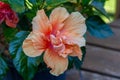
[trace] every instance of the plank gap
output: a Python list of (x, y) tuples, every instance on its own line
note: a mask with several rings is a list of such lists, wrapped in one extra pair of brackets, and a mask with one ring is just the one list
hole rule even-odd
[(114, 78), (120, 79), (120, 76), (108, 74), (108, 73), (99, 72), (99, 71), (87, 69), (85, 68), (81, 68), (82, 71), (85, 71), (98, 74), (101, 75), (109, 77)]
[(110, 47), (103, 45), (98, 44), (89, 42), (87, 42), (87, 46), (88, 45), (96, 47), (105, 48), (103, 49), (111, 50), (115, 51), (120, 52), (120, 49)]

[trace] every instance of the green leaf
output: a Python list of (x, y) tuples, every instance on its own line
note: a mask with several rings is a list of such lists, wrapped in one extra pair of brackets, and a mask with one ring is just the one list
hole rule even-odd
[(81, 62), (78, 58), (79, 57), (74, 57), (74, 64), (77, 69), (81, 69), (82, 64), (83, 64), (86, 52), (86, 48), (85, 47), (81, 47), (82, 53), (83, 53)]
[[(17, 28), (21, 30), (27, 31), (31, 30), (31, 25), (32, 27), (31, 20), (25, 15), (20, 15), (20, 20), (18, 24)], [(32, 14), (31, 12), (30, 14)], [(30, 15), (30, 17), (31, 17), (31, 16)]]
[(73, 57), (69, 56), (68, 55), (69, 64), (68, 65), (68, 69), (72, 69), (74, 66), (73, 67), (74, 62)]
[(105, 38), (111, 36), (113, 33), (109, 25), (104, 22), (99, 16), (95, 15), (93, 16), (88, 17), (88, 19), (86, 21), (87, 28), (88, 30), (91, 34), (92, 35), (98, 38)]
[(91, 0), (82, 0), (82, 4), (84, 5), (88, 5)]
[(107, 18), (109, 19), (109, 17), (105, 9), (104, 8), (105, 0), (93, 0), (90, 5), (94, 7), (94, 8), (102, 14)]
[(41, 61), (41, 56), (33, 58), (29, 57), (25, 55), (22, 49), (22, 44), (25, 38), (28, 36), (29, 32), (25, 31), (20, 31), (22, 32), (18, 32), (15, 37), (14, 39), (10, 44), (10, 49), (9, 47), (10, 54), (11, 54), (13, 59), (13, 63), (18, 72), (21, 74), (24, 79), (25, 80), (32, 80), (32, 79), (37, 71), (38, 67), (38, 66), (42, 60)]
[(53, 8), (63, 3), (65, 3), (69, 1), (67, 0), (46, 0), (46, 6), (49, 7), (53, 7)]
[(9, 4), (11, 5), (12, 9), (19, 13), (23, 13), (25, 11), (25, 7), (24, 0), (8, 0)]
[(7, 74), (8, 68), (7, 64), (6, 63), (0, 54), (0, 80), (3, 80), (4, 76)]
[(71, 13), (71, 12), (75, 11), (76, 7), (76, 4), (74, 3), (68, 2), (63, 4), (64, 6), (67, 10), (67, 11)]
[(3, 33), (5, 38), (8, 43), (11, 41), (17, 32), (17, 29), (15, 28), (11, 28), (3, 25)]

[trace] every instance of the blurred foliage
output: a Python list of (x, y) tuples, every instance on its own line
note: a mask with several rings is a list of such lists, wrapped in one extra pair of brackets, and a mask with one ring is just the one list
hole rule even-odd
[[(105, 23), (101, 17), (98, 15), (101, 15), (105, 17), (109, 20), (109, 17), (104, 7), (106, 0), (0, 0), (10, 4), (11, 8), (18, 13), (19, 18), (19, 22), (16, 29), (11, 29), (6, 26), (7, 25), (2, 25), (4, 31), (4, 35), (6, 39), (6, 41), (11, 42), (9, 46), (9, 51), (12, 57), (13, 61), (13, 63), (16, 69), (21, 75), (24, 79), (25, 80), (32, 80), (32, 79), (37, 71), (38, 65), (42, 63), (41, 57), (32, 58), (28, 57), (23, 53), (22, 48), (22, 43), (23, 41), (29, 33), (29, 31), (31, 31), (32, 26), (31, 22), (37, 11), (41, 9), (44, 9), (48, 17), (52, 9), (56, 8), (54, 7), (62, 6), (66, 8), (69, 12), (69, 13), (73, 12), (78, 11), (83, 14), (86, 19), (86, 22), (87, 28), (90, 34), (96, 37), (101, 38), (105, 38), (111, 36), (113, 33), (109, 25)], [(74, 64), (79, 70), (83, 62), (86, 51), (85, 47), (82, 47), (83, 54), (83, 58), (81, 62), (77, 57), (69, 57), (69, 68), (72, 68)], [(8, 69), (4, 60), (0, 56), (0, 65), (1, 63), (0, 70), (0, 77), (6, 73)], [(15, 33), (17, 33), (16, 35), (15, 37)]]
[(109, 16), (110, 20), (108, 20), (103, 16), (101, 16), (104, 21), (108, 23), (112, 22), (113, 21), (115, 17), (116, 7), (116, 1), (118, 0), (107, 0), (104, 7), (106, 10)]
[(8, 68), (7, 64), (3, 58), (1, 54), (0, 55), (0, 80), (3, 80), (4, 76), (7, 74)]

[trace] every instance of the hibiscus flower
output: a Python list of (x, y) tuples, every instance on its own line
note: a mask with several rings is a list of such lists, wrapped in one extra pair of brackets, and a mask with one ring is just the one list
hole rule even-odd
[(11, 8), (8, 4), (5, 3), (0, 1), (0, 25), (4, 20), (8, 26), (14, 28), (15, 28), (17, 23), (18, 23), (19, 20), (16, 14)]
[(52, 12), (49, 18), (49, 20), (45, 13), (43, 9), (38, 11), (36, 16), (34, 18), (32, 22), (33, 26), (32, 27), (32, 31), (24, 41), (23, 44), (23, 50), (27, 56), (34, 57), (39, 56), (43, 53), (44, 54), (43, 58), (45, 63), (46, 63), (49, 68), (51, 68), (50, 73), (57, 76), (61, 74), (67, 69), (68, 65), (68, 56), (77, 56), (81, 61), (82, 56), (82, 52), (80, 48), (80, 47), (85, 46), (85, 40), (83, 36), (84, 35), (86, 31), (85, 18), (78, 12), (72, 12), (70, 15), (65, 8), (61, 7), (56, 7)]

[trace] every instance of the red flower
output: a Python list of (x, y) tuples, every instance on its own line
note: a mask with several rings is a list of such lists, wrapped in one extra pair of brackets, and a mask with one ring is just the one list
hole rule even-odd
[(18, 23), (19, 20), (16, 14), (11, 8), (8, 4), (5, 3), (0, 1), (0, 25), (4, 20), (5, 22), (8, 26), (9, 26), (13, 28), (15, 28), (17, 23)]

